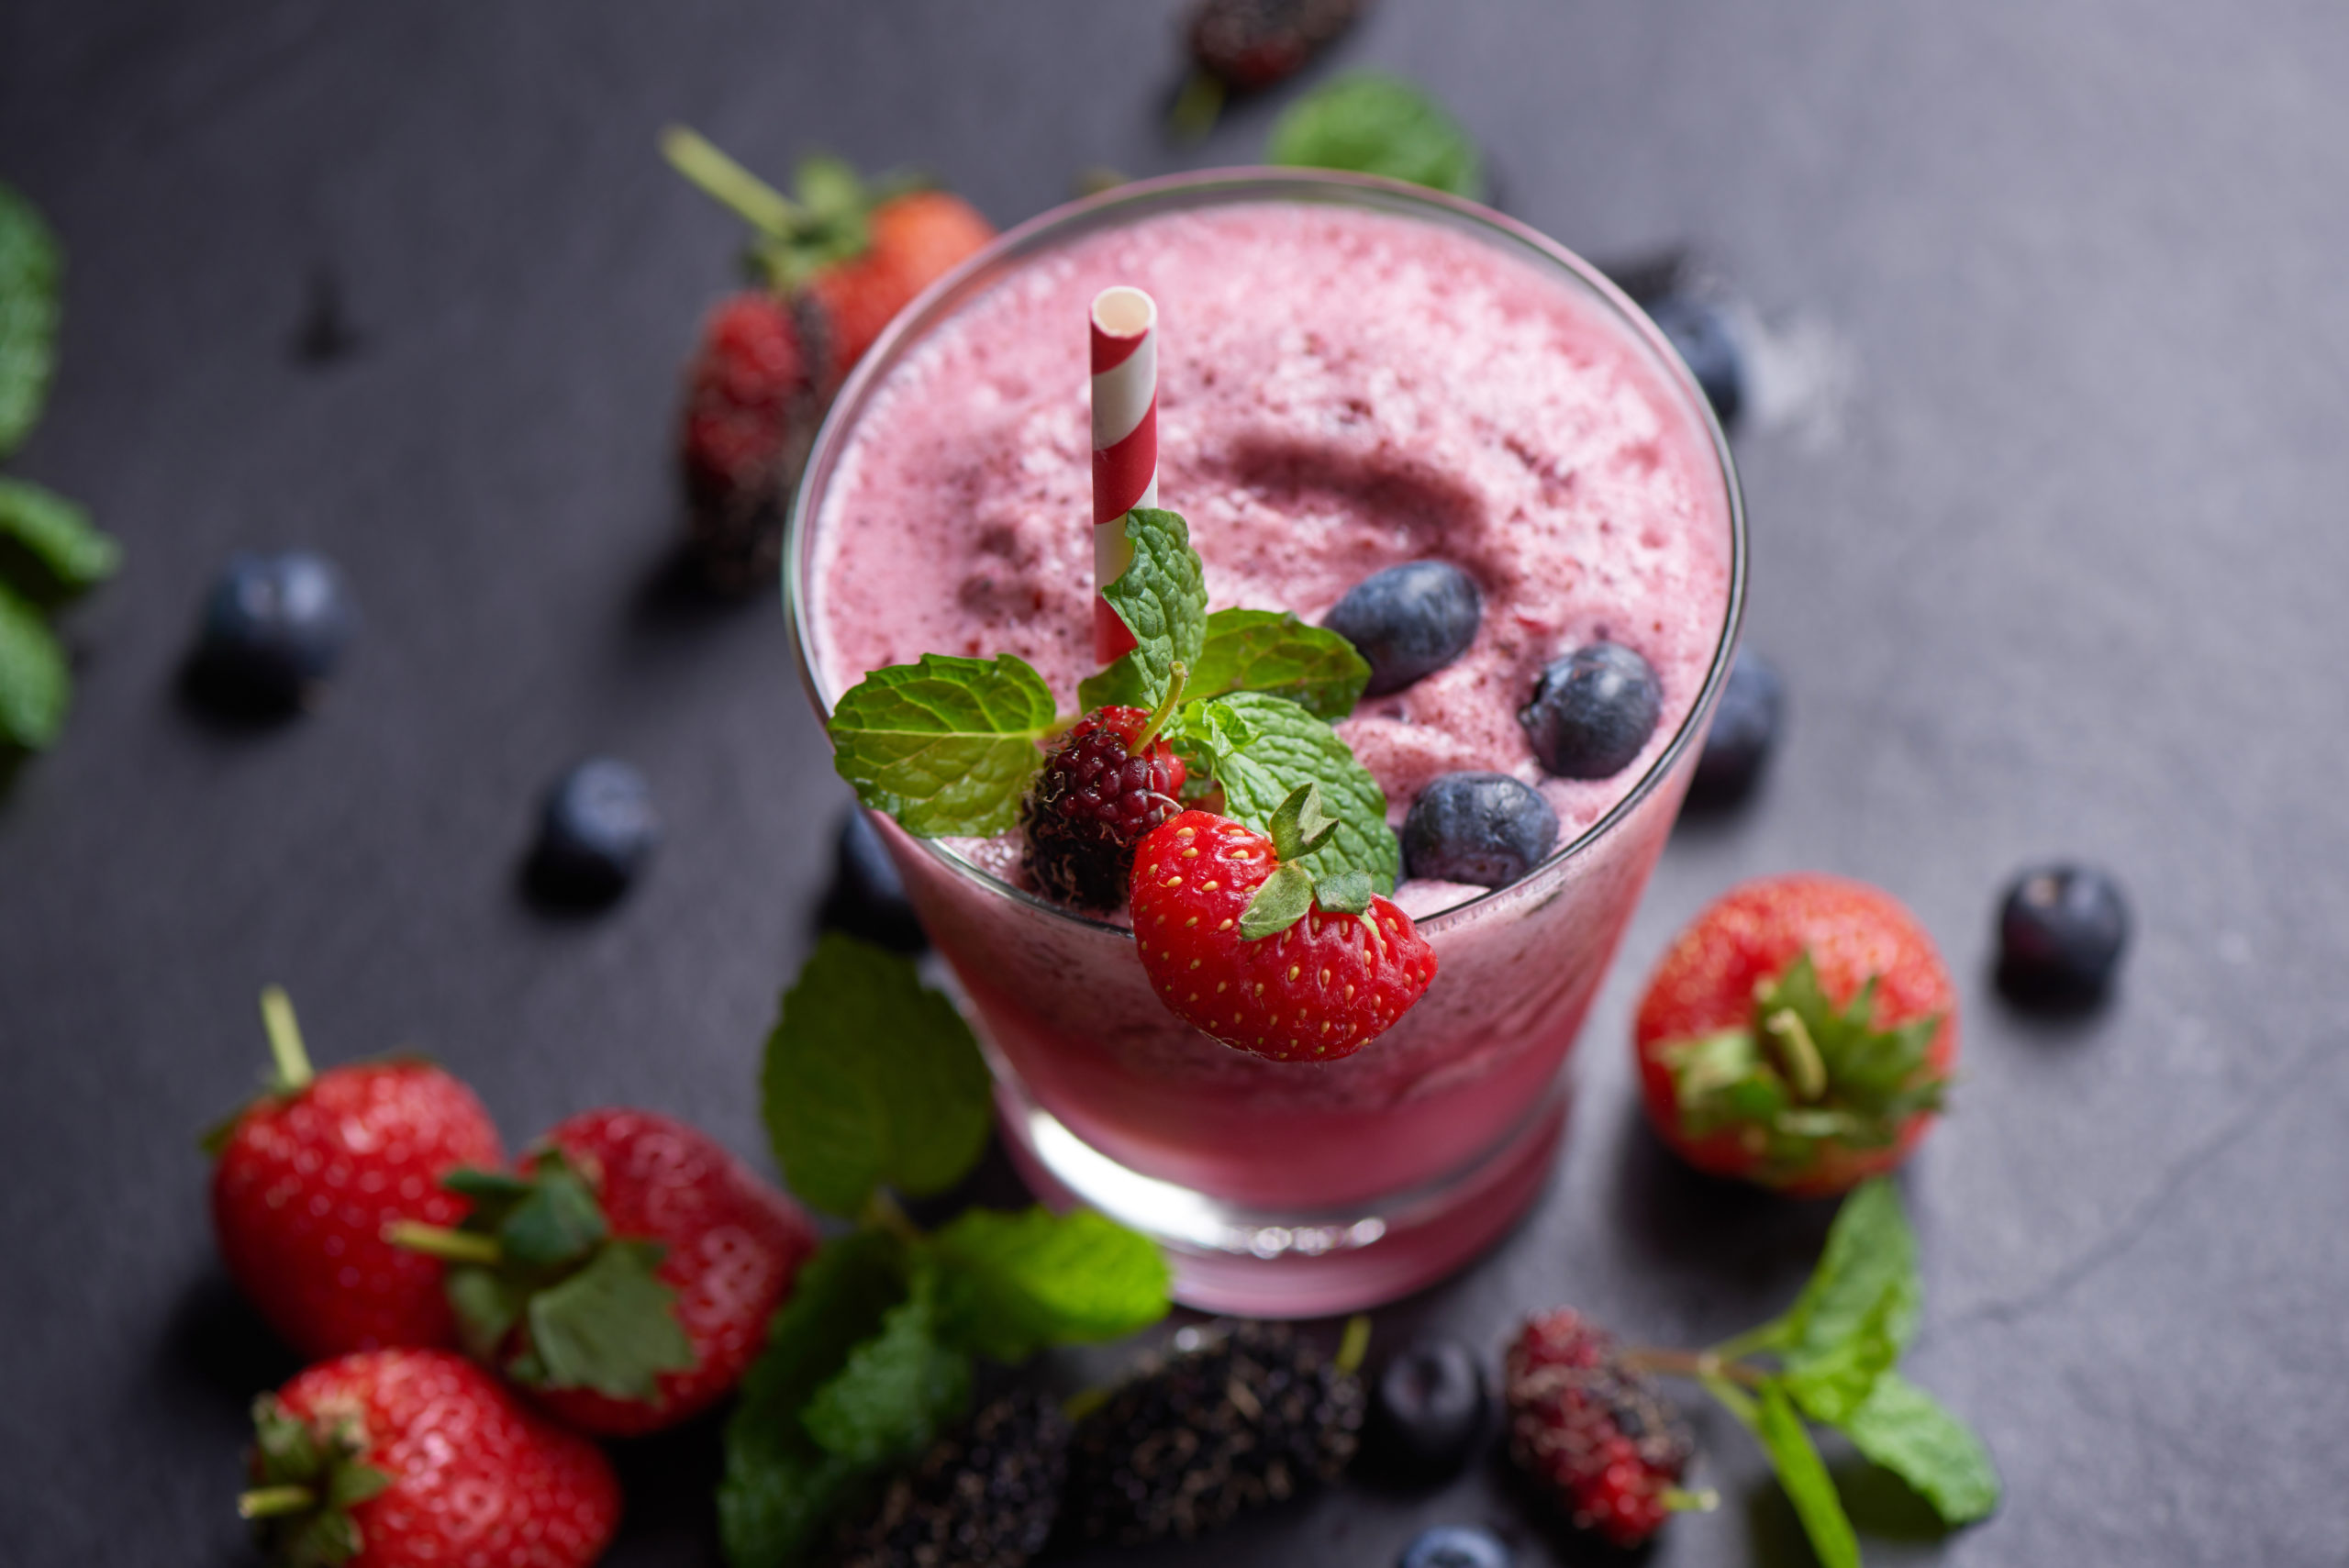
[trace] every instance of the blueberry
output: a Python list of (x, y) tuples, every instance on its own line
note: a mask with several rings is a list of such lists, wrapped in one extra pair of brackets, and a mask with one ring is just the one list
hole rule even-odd
[(1705, 299), (1687, 295), (1672, 295), (1649, 305), (1649, 315), (1687, 364), (1725, 429), (1734, 425), (1742, 405), (1743, 373), (1736, 338), (1720, 308)]
[(1410, 1480), (1437, 1480), (1456, 1473), (1471, 1459), (1486, 1431), (1488, 1396), (1479, 1362), (1467, 1346), (1454, 1340), (1437, 1339), (1417, 1341), (1390, 1362), (1378, 1379), (1373, 1404), (1371, 1439), (1381, 1455)]
[(2027, 869), (2009, 884), (2002, 903), (1999, 920), (1999, 982), (2009, 995), (2025, 1000), (2088, 1001), (2100, 995), (2110, 983), (2128, 941), (2130, 921), (2126, 902), (2115, 880), (2099, 869), (2073, 863), (2054, 863)]
[(1747, 649), (1739, 649), (1715, 709), (1711, 728), (1692, 779), (1689, 798), (1704, 806), (1725, 806), (1742, 799), (1753, 789), (1773, 749), (1784, 707), (1784, 684), (1775, 667)]
[(1553, 809), (1539, 792), (1506, 773), (1463, 772), (1440, 776), (1419, 794), (1408, 810), (1399, 839), (1409, 876), (1497, 888), (1514, 882), (1547, 857), (1556, 841), (1560, 826)]
[(924, 950), (928, 941), (906, 893), (902, 879), (875, 827), (863, 811), (852, 806), (843, 817), (837, 839), (834, 878), (819, 913), (820, 923), (901, 952), (915, 953)]
[(1602, 779), (1619, 773), (1639, 754), (1653, 733), (1661, 714), (1661, 684), (1653, 669), (1640, 654), (1617, 643), (1592, 642), (1551, 662), (1539, 676), (1531, 703), (1517, 716), (1537, 757), (1552, 775), (1575, 779)]
[(1398, 1568), (1510, 1568), (1514, 1558), (1506, 1544), (1489, 1531), (1477, 1527), (1439, 1526), (1422, 1532), (1406, 1549), (1398, 1562)]
[(1481, 595), (1474, 581), (1457, 566), (1440, 561), (1419, 561), (1386, 569), (1357, 583), (1324, 618), (1323, 626), (1345, 638), (1372, 667), (1364, 695), (1375, 696), (1401, 689), (1455, 661), (1473, 642), (1481, 618)]
[(562, 902), (595, 903), (615, 898), (638, 874), (659, 839), (660, 827), (645, 778), (633, 767), (617, 760), (598, 758), (581, 762), (558, 780), (546, 796), (530, 875), (540, 893)]
[(283, 711), (297, 705), (332, 674), (351, 633), (354, 618), (340, 573), (330, 562), (310, 551), (294, 550), (267, 555), (243, 552), (232, 556), (213, 584), (203, 610), (195, 669), (208, 694), (235, 706)]

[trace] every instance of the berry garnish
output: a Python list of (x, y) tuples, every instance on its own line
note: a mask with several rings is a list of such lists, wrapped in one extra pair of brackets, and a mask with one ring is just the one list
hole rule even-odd
[(1021, 805), (1020, 823), (1026, 841), (1024, 866), (1046, 895), (1082, 908), (1112, 909), (1126, 896), (1136, 846), (1150, 831), (1182, 810), (1177, 795), (1186, 780), (1186, 765), (1156, 734), (1152, 715), (1135, 706), (1108, 706), (1084, 717), (1052, 748)]
[(1233, 92), (1256, 92), (1289, 78), (1347, 29), (1361, 13), (1364, 0), (1203, 0), (1193, 15), (1188, 38), (1191, 56), (1201, 72)]
[(1574, 779), (1604, 779), (1619, 773), (1638, 756), (1655, 729), (1662, 710), (1662, 686), (1652, 666), (1636, 651), (1602, 640), (1583, 647), (1549, 663), (1538, 679), (1531, 704), (1517, 716), (1536, 757), (1552, 775)]
[(820, 923), (899, 952), (917, 953), (927, 948), (927, 937), (909, 901), (900, 874), (874, 824), (863, 809), (852, 806), (844, 813), (836, 840), (833, 879), (820, 911)]
[(1708, 908), (1676, 940), (1651, 977), (1636, 1019), (1635, 1044), (1649, 1117), (1667, 1143), (1697, 1167), (1801, 1195), (1832, 1194), (1901, 1162), (1941, 1109), (1957, 1051), (1954, 985), (1930, 938), (1898, 901), (1865, 884), (1800, 873), (1746, 883)]
[(1429, 1529), (1414, 1538), (1398, 1559), (1397, 1568), (1511, 1568), (1515, 1559), (1507, 1545), (1490, 1531), (1482, 1528), (1447, 1525)]
[(1363, 695), (1374, 697), (1401, 689), (1453, 662), (1472, 644), (1480, 625), (1482, 599), (1475, 582), (1459, 567), (1442, 561), (1419, 561), (1384, 570), (1356, 584), (1323, 618), (1323, 626), (1345, 638), (1371, 666), (1372, 674)]
[(2098, 868), (2059, 862), (2026, 870), (2009, 885), (2000, 908), (1998, 978), (2001, 987), (2017, 999), (2056, 1003), (2091, 1001), (2106, 990), (2125, 948), (2131, 926), (2126, 902), (2115, 880)]
[(1741, 410), (1744, 390), (1742, 365), (1736, 337), (1720, 307), (1705, 298), (1675, 294), (1648, 305), (1649, 315), (1686, 363), (1725, 429), (1733, 427)]
[(1568, 1308), (1530, 1320), (1508, 1352), (1506, 1373), (1511, 1456), (1529, 1475), (1552, 1489), (1573, 1523), (1625, 1548), (1636, 1546), (1652, 1537), (1679, 1504), (1680, 1486), (1695, 1448), (1682, 1417), (1645, 1374), (1624, 1363), (1609, 1336)]
[(269, 1561), (284, 1568), (421, 1568), (427, 1564), (529, 1564), (534, 1568), (584, 1568), (600, 1558), (618, 1525), (622, 1497), (613, 1470), (595, 1443), (524, 1407), (485, 1372), (448, 1351), (401, 1349), (355, 1353), (311, 1367), (255, 1404), (251, 1487), (238, 1499)]
[(283, 1339), (308, 1357), (386, 1346), (453, 1344), (456, 1335), (438, 1260), (401, 1251), (384, 1239), (386, 1227), (399, 1220), (450, 1227), (465, 1217), (466, 1200), (439, 1186), (441, 1176), (461, 1166), (495, 1163), (504, 1158), (496, 1130), (473, 1091), (437, 1066), (411, 1060), (347, 1065), (313, 1073), (285, 993), (273, 985), (262, 993), (262, 1008), (277, 1067), (267, 1093), (206, 1140), (217, 1158), (211, 1186), (212, 1213), (219, 1249), (230, 1275)]
[(336, 669), (353, 626), (354, 617), (340, 572), (324, 557), (305, 550), (270, 554), (241, 553), (232, 556), (212, 585), (204, 610), (193, 672), (204, 695), (222, 706), (258, 713), (282, 712), (313, 701)]
[(1337, 1478), (1354, 1455), (1364, 1412), (1364, 1390), (1350, 1368), (1327, 1359), (1283, 1325), (1244, 1322), (1221, 1328), (1186, 1329), (1174, 1338), (1175, 1354), (1144, 1369), (1079, 1422), (1071, 1452), (1063, 1528), (1075, 1539), (1133, 1545), (1168, 1538), (1190, 1539), (1256, 1508)]
[(614, 898), (633, 881), (658, 841), (660, 827), (647, 782), (634, 767), (617, 760), (599, 758), (582, 762), (564, 774), (551, 790), (542, 807), (540, 828), (529, 869), (534, 886), (543, 895), (565, 902), (594, 903)]
[(1463, 772), (1439, 776), (1413, 801), (1401, 829), (1400, 841), (1408, 876), (1498, 888), (1517, 881), (1545, 859), (1555, 845), (1559, 826), (1555, 811), (1539, 792), (1505, 773)]
[[(1284, 806), (1272, 838), (1204, 811), (1187, 810), (1150, 833), (1136, 853), (1131, 882), (1131, 912), (1139, 955), (1162, 1001), (1181, 1018), (1223, 1043), (1278, 1062), (1330, 1062), (1350, 1055), (1394, 1025), (1425, 991), (1436, 973), (1436, 955), (1402, 910), (1367, 889), (1315, 882), (1294, 861), (1328, 839), (1308, 785)], [(1288, 858), (1276, 853), (1276, 840), (1294, 835)]]
[(819, 412), (812, 364), (796, 315), (787, 301), (764, 289), (730, 295), (710, 314), (688, 376), (679, 457), (690, 509), (690, 538), (695, 558), (713, 587), (740, 593), (772, 576), (779, 563), (784, 506)]
[(827, 345), (828, 382), (836, 387), (900, 310), (932, 282), (992, 240), (996, 230), (970, 204), (949, 192), (923, 188), (887, 197), (874, 206), (868, 220), (869, 243), (863, 251), (819, 270), (809, 279), (807, 293)]
[(1773, 749), (1784, 709), (1783, 682), (1775, 667), (1748, 649), (1739, 648), (1717, 703), (1707, 740), (1691, 780), (1688, 799), (1703, 807), (1731, 805), (1750, 794)]
[(1060, 1508), (1072, 1429), (1056, 1400), (1030, 1391), (1007, 1396), (988, 1405), (961, 1429), (935, 1442), (909, 1471), (894, 1478), (871, 1513), (841, 1532), (835, 1559), (837, 1568), (927, 1568), (954, 1564), (975, 1568), (1020, 1568), (1043, 1549)]
[(1370, 1423), (1371, 1446), (1410, 1480), (1436, 1480), (1458, 1472), (1473, 1455), (1484, 1435), (1488, 1410), (1485, 1375), (1473, 1351), (1456, 1340), (1436, 1339), (1417, 1342), (1389, 1362), (1376, 1383)]
[(570, 1425), (602, 1435), (627, 1436), (669, 1428), (706, 1409), (733, 1389), (763, 1345), (768, 1324), (816, 1237), (794, 1204), (697, 1129), (650, 1111), (600, 1110), (574, 1116), (551, 1129), (516, 1175), (479, 1169), (452, 1173), (446, 1184), (473, 1200), (473, 1214), (455, 1232), (404, 1224), (391, 1232), (398, 1243), (451, 1260), (449, 1291), (466, 1349), (525, 1386)]

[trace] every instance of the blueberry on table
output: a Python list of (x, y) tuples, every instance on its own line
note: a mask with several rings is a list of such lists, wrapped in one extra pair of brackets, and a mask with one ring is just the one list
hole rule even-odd
[(561, 902), (599, 903), (618, 896), (637, 876), (659, 839), (660, 827), (647, 782), (634, 767), (617, 760), (599, 758), (581, 762), (558, 780), (545, 799), (539, 839), (529, 869), (533, 884), (541, 894)]
[(1610, 641), (1590, 643), (1555, 660), (1541, 673), (1531, 704), (1517, 716), (1536, 756), (1551, 775), (1587, 781), (1610, 777), (1627, 766), (1642, 751), (1661, 717), (1661, 683), (1648, 662), (1634, 651)]
[(1409, 876), (1499, 888), (1516, 881), (1547, 857), (1558, 839), (1559, 824), (1553, 808), (1537, 790), (1508, 775), (1494, 773), (1463, 772), (1440, 776), (1419, 794), (1408, 810), (1399, 838)]
[(2008, 886), (1999, 916), (1999, 982), (2010, 995), (2025, 1000), (2088, 1001), (2102, 994), (2110, 983), (2128, 941), (2130, 921), (2126, 902), (2116, 882), (2101, 870), (2079, 864), (2058, 862), (2027, 869)]
[(1773, 749), (1784, 710), (1784, 685), (1776, 669), (1754, 652), (1741, 647), (1736, 655), (1716, 706), (1709, 735), (1693, 776), (1689, 798), (1703, 806), (1725, 806), (1742, 799), (1752, 791)]
[(1441, 1526), (1426, 1530), (1413, 1540), (1398, 1561), (1397, 1568), (1510, 1568), (1514, 1559), (1507, 1545), (1488, 1530), (1477, 1527)]
[(1676, 295), (1662, 298), (1648, 306), (1650, 316), (1688, 367), (1725, 430), (1733, 426), (1742, 406), (1743, 372), (1736, 338), (1720, 306), (1693, 295)]
[(337, 666), (355, 620), (341, 574), (330, 561), (307, 550), (291, 550), (271, 554), (240, 552), (231, 557), (216, 579), (205, 603), (196, 653), (196, 673), (208, 695), (232, 706), (279, 712), (297, 706), (322, 686)]
[(1346, 639), (1372, 667), (1364, 696), (1375, 696), (1399, 690), (1455, 661), (1473, 643), (1481, 617), (1481, 594), (1466, 573), (1447, 562), (1419, 561), (1386, 569), (1357, 583), (1324, 617), (1323, 626)]
[(1488, 1396), (1481, 1367), (1469, 1347), (1453, 1339), (1434, 1339), (1417, 1341), (1386, 1366), (1375, 1386), (1371, 1419), (1371, 1440), (1380, 1456), (1405, 1477), (1414, 1480), (1438, 1480), (1457, 1473), (1472, 1457), (1487, 1429)]
[(903, 953), (918, 953), (927, 946), (927, 939), (909, 901), (898, 872), (870, 817), (859, 807), (851, 806), (842, 819), (837, 839), (834, 877), (819, 912), (819, 923)]

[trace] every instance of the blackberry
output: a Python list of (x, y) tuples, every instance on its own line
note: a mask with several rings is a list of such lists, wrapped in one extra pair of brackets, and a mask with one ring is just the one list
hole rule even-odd
[(1143, 837), (1181, 810), (1176, 795), (1185, 780), (1185, 767), (1163, 742), (1152, 741), (1139, 757), (1130, 748), (1150, 717), (1139, 708), (1111, 706), (1084, 717), (1053, 747), (1022, 804), (1021, 823), (1027, 844), (1024, 864), (1040, 889), (1049, 896), (1079, 907), (1107, 909), (1125, 905), (1135, 848)]
[(1534, 1479), (1553, 1490), (1576, 1527), (1596, 1531), (1620, 1546), (1632, 1547), (1649, 1539), (1675, 1508), (1675, 1496), (1695, 1450), (1687, 1425), (1647, 1376), (1623, 1363), (1609, 1335), (1568, 1308), (1530, 1321), (1507, 1354), (1506, 1379), (1512, 1459)]
[(935, 1443), (910, 1471), (893, 1479), (874, 1512), (841, 1532), (837, 1556), (838, 1568), (1019, 1568), (1041, 1549), (1052, 1528), (1067, 1471), (1070, 1428), (1056, 1401), (1027, 1391), (997, 1400), (982, 1409), (967, 1425)]
[(1077, 1425), (1061, 1527), (1067, 1537), (1131, 1545), (1168, 1538), (1189, 1539), (1340, 1475), (1355, 1453), (1366, 1400), (1359, 1378), (1333, 1365), (1284, 1326), (1246, 1322), (1183, 1331), (1174, 1340), (1176, 1353), (1146, 1368)]
[(1201, 71), (1234, 92), (1256, 92), (1294, 75), (1353, 23), (1364, 7), (1364, 0), (1204, 0), (1193, 15), (1189, 35), (1190, 52)]
[(780, 560), (785, 506), (820, 415), (804, 331), (790, 304), (755, 289), (731, 296), (712, 312), (689, 375), (679, 460), (689, 506), (689, 548), (707, 583), (721, 592), (742, 593), (773, 577)]

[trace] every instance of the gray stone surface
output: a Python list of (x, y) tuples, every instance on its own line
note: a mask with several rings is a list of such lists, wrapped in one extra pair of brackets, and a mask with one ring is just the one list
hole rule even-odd
[[(779, 985), (803, 949), (840, 797), (770, 606), (712, 614), (660, 585), (675, 510), (666, 462), (678, 364), (707, 300), (731, 280), (735, 227), (659, 164), (655, 129), (685, 117), (766, 169), (819, 143), (867, 165), (925, 164), (1008, 224), (1061, 200), (1081, 163), (1141, 172), (1251, 158), (1272, 107), (1248, 106), (1195, 152), (1161, 142), (1174, 6), (1089, 3), (418, 6), (17, 0), (0, 8), (0, 173), (44, 206), (72, 252), (65, 355), (51, 414), (15, 467), (87, 501), (129, 551), (123, 575), (71, 618), (81, 697), (66, 738), (0, 801), (0, 1195), (10, 1268), (0, 1273), (0, 1536), (10, 1560), (99, 1565), (246, 1561), (230, 1508), (246, 1396), (286, 1370), (212, 1262), (195, 1136), (258, 1072), (257, 985), (288, 984), (322, 1058), (419, 1045), (473, 1080), (514, 1140), (589, 1102), (640, 1100), (759, 1150), (746, 1088)], [(1678, 923), (1740, 875), (1819, 866), (1887, 884), (1934, 930), (1964, 980), (1966, 1084), (1905, 1183), (1921, 1232), (1930, 1305), (1912, 1371), (1986, 1434), (2010, 1485), (1999, 1517), (1949, 1540), (1870, 1539), (1871, 1562), (2324, 1564), (2349, 1560), (2342, 1198), (2349, 1182), (2343, 663), (2349, 395), (2349, 28), (2323, 4), (1621, 5), (1389, 2), (1342, 51), (1428, 81), (1490, 146), (1512, 212), (1601, 258), (1694, 238), (1775, 327), (1842, 365), (1844, 395), (1741, 438), (1756, 560), (1749, 635), (1790, 677), (1790, 743), (1750, 810), (1676, 836), (1588, 1029), (1574, 1142), (1549, 1196), (1505, 1248), (1456, 1281), (1381, 1316), (1382, 1343), (1431, 1323), (1494, 1346), (1520, 1312), (1570, 1299), (1653, 1340), (1702, 1340), (1775, 1309), (1805, 1271), (1827, 1215), (1696, 1181), (1658, 1151), (1630, 1104), (1623, 1040), (1638, 979)], [(366, 625), (324, 711), (278, 730), (221, 730), (180, 704), (174, 682), (204, 582), (233, 547), (320, 544), (349, 569)], [(1987, 983), (1990, 910), (2012, 867), (2054, 851), (2108, 861), (2134, 894), (2141, 931), (2115, 1006), (2063, 1025), (2015, 1016)], [(607, 918), (550, 921), (520, 900), (513, 879), (543, 783), (590, 750), (640, 762), (673, 828), (647, 884)], [(1490, 1518), (1523, 1539), (1525, 1562), (1576, 1558), (1484, 1473), (1424, 1497), (1349, 1489), (1162, 1562), (1382, 1564), (1421, 1522)], [(1656, 1564), (1804, 1561), (1790, 1518), (1739, 1433), (1705, 1427), (1724, 1512), (1674, 1526)], [(706, 1430), (629, 1456), (635, 1517), (615, 1563), (707, 1562)], [(344, 360), (306, 365), (292, 346), (317, 281), (332, 280), (360, 341)]]

